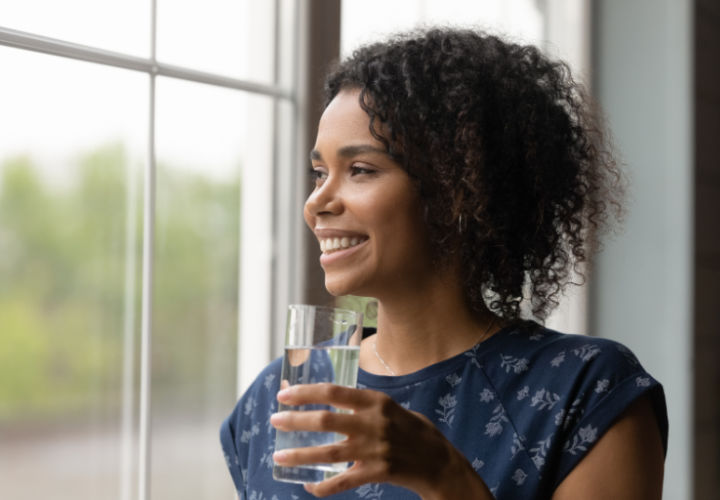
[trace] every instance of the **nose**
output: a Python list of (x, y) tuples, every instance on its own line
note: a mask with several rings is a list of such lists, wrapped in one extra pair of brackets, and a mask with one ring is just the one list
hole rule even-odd
[(322, 215), (336, 215), (342, 212), (342, 200), (340, 190), (336, 180), (331, 174), (322, 184), (314, 189), (305, 202), (305, 212), (309, 215), (316, 217)]

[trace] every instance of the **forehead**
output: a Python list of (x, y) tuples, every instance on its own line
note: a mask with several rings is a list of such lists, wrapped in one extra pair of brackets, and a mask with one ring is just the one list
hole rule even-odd
[(327, 106), (320, 119), (316, 144), (316, 149), (320, 149), (323, 145), (338, 142), (363, 142), (381, 146), (380, 142), (371, 135), (369, 128), (370, 121), (368, 115), (360, 106), (358, 102), (360, 91), (354, 89), (340, 91)]

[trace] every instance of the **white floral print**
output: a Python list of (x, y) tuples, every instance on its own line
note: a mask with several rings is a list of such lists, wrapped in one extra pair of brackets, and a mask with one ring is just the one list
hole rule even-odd
[(552, 367), (556, 368), (560, 366), (565, 360), (566, 352), (563, 350), (552, 359), (550, 363)]
[(446, 424), (451, 428), (454, 418), (455, 406), (457, 405), (457, 401), (455, 396), (451, 393), (449, 393), (439, 399), (438, 403), (440, 407), (434, 411), (440, 416), (439, 421)]
[(591, 360), (599, 354), (601, 350), (598, 346), (591, 344), (586, 344), (582, 346), (573, 350), (573, 354), (579, 357), (582, 361), (586, 362)]
[(253, 423), (250, 429), (243, 430), (241, 434), (240, 441), (243, 443), (248, 443), (252, 437), (258, 435), (260, 432), (259, 423)]
[(363, 498), (369, 500), (374, 500), (379, 499), (383, 496), (383, 491), (379, 483), (372, 483), (370, 484), (366, 484), (361, 486), (355, 490), (358, 497)]
[(515, 458), (515, 457), (520, 451), (525, 450), (524, 439), (523, 437), (514, 432), (513, 435), (513, 443), (511, 446), (511, 458)]
[(490, 402), (495, 399), (495, 395), (490, 389), (486, 388), (480, 393), (480, 401), (485, 403)]
[(257, 406), (257, 402), (256, 402), (254, 397), (250, 396), (245, 403), (244, 408), (244, 413), (246, 416), (251, 414), (253, 411)]
[(599, 394), (600, 393), (607, 392), (610, 383), (609, 379), (601, 379), (596, 382), (595, 392)]
[[(269, 417), (266, 422), (266, 429), (267, 433), (272, 435), (275, 431), (275, 428), (271, 425)], [(273, 397), (270, 402), (269, 409), (269, 414), (271, 414), (275, 413), (276, 409), (276, 404)]]
[(580, 403), (582, 402), (582, 397), (578, 397), (578, 398), (574, 400), (571, 406), (568, 410), (562, 409), (555, 415), (555, 425), (560, 426), (562, 423), (562, 429), (564, 430), (568, 429), (571, 425), (575, 423), (580, 416), (582, 416), (583, 411), (580, 407)]
[(551, 411), (560, 399), (559, 395), (555, 393), (551, 393), (549, 390), (543, 389), (539, 389), (531, 399), (531, 406), (535, 407), (539, 410), (546, 410)]
[(527, 477), (527, 474), (521, 469), (516, 469), (512, 477), (512, 479), (518, 486), (522, 485), (525, 481)]
[(482, 368), (481, 364), (479, 362), (478, 358), (478, 354), (479, 344), (474, 345), (470, 350), (465, 352), (465, 356), (469, 357), (472, 364), (476, 366), (478, 368)]
[(649, 387), (651, 384), (649, 377), (642, 377), (638, 376), (635, 380), (637, 388), (638, 387)]
[(529, 449), (530, 455), (533, 462), (535, 466), (540, 471), (545, 464), (547, 453), (550, 447), (551, 442), (552, 434), (545, 439), (536, 443), (536, 446)]
[(517, 392), (517, 400), (522, 400), (529, 396), (529, 386), (525, 385), (522, 389)]
[(491, 437), (494, 437), (502, 433), (503, 429), (503, 423), (509, 422), (502, 405), (497, 405), (495, 409), (493, 410), (493, 414), (488, 422), (485, 426), (485, 434)]
[(261, 457), (261, 463), (265, 465), (267, 468), (272, 469), (274, 464), (273, 455), (275, 446), (274, 445), (274, 441), (271, 441), (268, 446), (266, 450)]
[(586, 427), (581, 427), (571, 440), (565, 443), (564, 451), (573, 455), (577, 454), (581, 451), (587, 451), (587, 445), (592, 444), (597, 438), (597, 428), (593, 427), (589, 423)]
[(445, 378), (446, 382), (452, 387), (454, 387), (458, 385), (462, 380), (462, 378), (457, 375), (458, 374), (452, 373)]
[(528, 366), (529, 361), (525, 358), (519, 358), (508, 355), (501, 354), (501, 368), (504, 368), (507, 374), (511, 371), (517, 374), (523, 373), (528, 370), (529, 364)]

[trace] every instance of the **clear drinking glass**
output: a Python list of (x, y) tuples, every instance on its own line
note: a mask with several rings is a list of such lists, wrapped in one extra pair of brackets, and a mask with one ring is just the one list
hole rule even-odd
[[(282, 389), (293, 385), (327, 382), (349, 387), (356, 387), (359, 360), (360, 342), (362, 338), (362, 313), (349, 310), (307, 305), (290, 305), (287, 318), (286, 335), (281, 381)], [(276, 480), (299, 483), (318, 482), (333, 476), (347, 469), (348, 462), (315, 464), (293, 467), (273, 466), (273, 476)], [(342, 434), (330, 432), (286, 432), (277, 430), (275, 450), (324, 445), (344, 439)], [(278, 411), (328, 410), (338, 412), (346, 411), (327, 405), (313, 405), (291, 406), (279, 404)]]

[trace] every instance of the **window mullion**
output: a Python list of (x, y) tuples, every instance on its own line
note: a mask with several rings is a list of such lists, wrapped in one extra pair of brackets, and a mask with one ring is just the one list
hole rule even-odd
[(292, 99), (292, 92), (275, 85), (268, 85), (165, 63), (157, 61), (154, 52), (149, 59), (129, 55), (74, 43), (34, 34), (0, 27), (0, 45), (6, 46), (95, 63), (179, 79), (186, 80), (285, 99)]
[[(152, 312), (155, 224), (156, 166), (155, 142), (156, 76), (150, 72), (149, 80), (148, 162), (145, 171), (143, 257), (141, 328), (140, 397), (138, 463), (138, 500), (151, 500), (151, 441), (152, 437), (151, 420)], [(156, 60), (156, 0), (151, 1), (151, 63)]]

